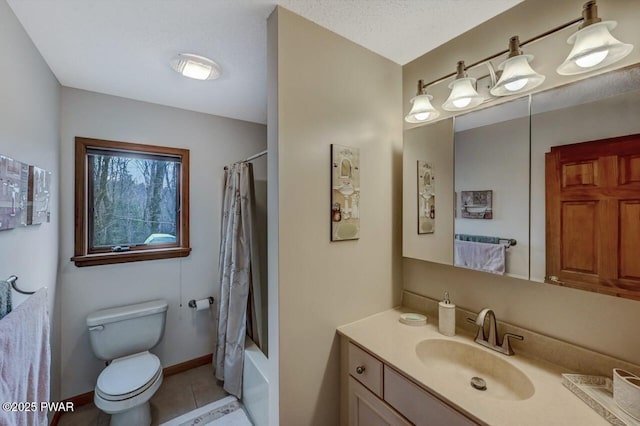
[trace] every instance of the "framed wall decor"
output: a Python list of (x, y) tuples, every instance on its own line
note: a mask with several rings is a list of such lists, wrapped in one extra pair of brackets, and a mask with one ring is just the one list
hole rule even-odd
[(493, 219), (493, 214), (492, 208), (493, 190), (484, 190), (482, 191), (461, 191), (461, 217), (471, 219)]
[(26, 212), (26, 225), (35, 225), (50, 222), (51, 178), (52, 180), (52, 173), (36, 166), (29, 166), (27, 199)]
[(418, 182), (417, 186), (418, 208), (418, 234), (430, 234), (435, 232), (435, 177), (433, 164), (425, 161), (417, 160), (417, 172)]
[(330, 220), (331, 226), (331, 241), (359, 240), (360, 232), (360, 164), (359, 149), (335, 144), (331, 144), (331, 216)]
[(0, 155), (0, 230), (5, 230), (12, 229), (20, 225), (22, 220), (23, 211), (26, 207), (24, 203), (26, 196), (23, 192), (26, 190), (26, 182), (28, 178), (28, 165), (8, 157)]

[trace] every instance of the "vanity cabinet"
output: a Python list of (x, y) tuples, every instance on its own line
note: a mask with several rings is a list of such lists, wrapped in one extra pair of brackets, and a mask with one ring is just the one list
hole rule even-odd
[(471, 426), (477, 424), (413, 382), (402, 375), (390, 366), (384, 363), (371, 354), (349, 341), (348, 346), (348, 420), (348, 426), (395, 426), (399, 425), (434, 426)]
[(349, 379), (349, 425), (354, 426), (410, 426), (411, 424), (392, 408), (380, 399), (351, 376)]

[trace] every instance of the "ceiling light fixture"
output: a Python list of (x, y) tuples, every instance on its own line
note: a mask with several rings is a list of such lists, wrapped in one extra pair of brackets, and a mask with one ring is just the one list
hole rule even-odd
[(221, 67), (211, 59), (198, 55), (184, 53), (176, 55), (170, 62), (171, 67), (177, 72), (186, 77), (199, 80), (210, 80), (217, 79), (221, 74)]
[(567, 43), (574, 45), (566, 60), (557, 68), (557, 72), (562, 75), (572, 75), (584, 73), (610, 65), (626, 57), (633, 50), (633, 45), (622, 43), (609, 33), (617, 26), (617, 21), (603, 21), (598, 17), (596, 0), (585, 3), (582, 10), (583, 21), (577, 32), (568, 38)]
[(507, 96), (531, 90), (543, 83), (546, 77), (534, 71), (528, 63), (533, 59), (533, 55), (524, 55), (520, 47), (519, 36), (513, 36), (509, 41), (509, 53), (507, 59), (499, 65), (499, 69), (502, 70), (502, 74), (494, 87), (489, 92), (494, 96)]
[(417, 95), (411, 99), (412, 107), (405, 120), (410, 123), (418, 123), (431, 121), (438, 117), (440, 114), (431, 103), (432, 96), (427, 94), (426, 90), (426, 86), (423, 85), (423, 80), (418, 80), (418, 86)]
[(449, 97), (444, 103), (442, 107), (448, 111), (459, 111), (469, 109), (481, 104), (484, 100), (478, 93), (475, 88), (476, 79), (468, 77), (465, 68), (464, 61), (459, 61), (457, 65), (457, 73), (456, 78), (448, 87), (452, 89)]

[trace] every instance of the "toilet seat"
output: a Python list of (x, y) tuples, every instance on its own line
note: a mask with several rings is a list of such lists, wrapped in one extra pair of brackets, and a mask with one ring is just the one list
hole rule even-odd
[(95, 390), (96, 394), (106, 401), (120, 401), (132, 398), (142, 393), (154, 384), (162, 374), (162, 369), (158, 357), (146, 351), (141, 353), (136, 354), (114, 360), (110, 365), (103, 370), (98, 379)]

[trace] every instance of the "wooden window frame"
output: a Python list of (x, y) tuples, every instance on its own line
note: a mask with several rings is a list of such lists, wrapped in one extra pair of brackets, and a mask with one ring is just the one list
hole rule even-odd
[[(96, 139), (80, 137), (75, 137), (75, 233), (74, 256), (70, 259), (79, 267), (163, 259), (189, 256), (191, 250), (189, 242), (189, 150), (185, 149)], [(92, 249), (89, 245), (89, 203), (91, 199), (89, 195), (89, 169), (88, 152), (92, 149), (109, 150), (119, 152), (127, 152), (180, 158), (180, 171), (178, 175), (179, 199), (178, 218), (179, 240), (174, 244), (161, 244), (150, 246), (132, 246), (126, 251), (115, 252), (108, 248), (96, 248)]]

